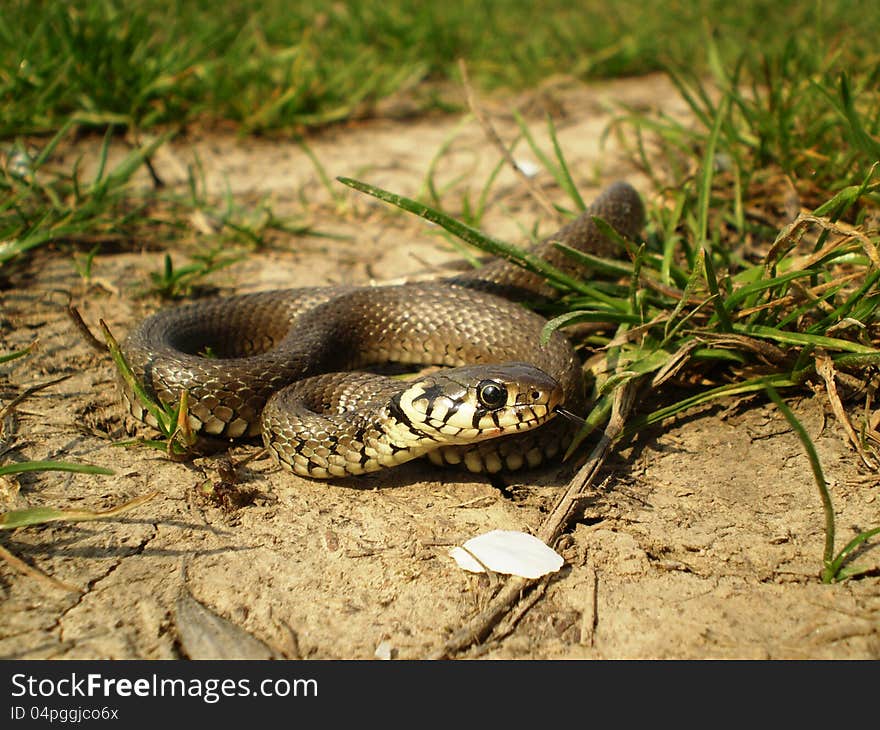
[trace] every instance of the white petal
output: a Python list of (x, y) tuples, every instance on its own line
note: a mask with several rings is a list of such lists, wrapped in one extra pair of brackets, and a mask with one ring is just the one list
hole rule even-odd
[(535, 579), (559, 570), (564, 562), (562, 557), (536, 537), (523, 532), (494, 530), (471, 539), (464, 543), (463, 548), (457, 547), (450, 550), (450, 554), (460, 567), (471, 572), (484, 572), (483, 565), (494, 572), (515, 575), (531, 579)]
[(515, 161), (516, 166), (526, 177), (531, 178), (536, 176), (540, 172), (541, 168), (538, 164), (529, 160), (522, 159)]

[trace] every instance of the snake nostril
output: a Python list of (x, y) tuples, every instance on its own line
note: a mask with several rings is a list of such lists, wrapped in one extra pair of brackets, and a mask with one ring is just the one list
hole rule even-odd
[(540, 399), (540, 392), (536, 390), (533, 390), (531, 394), (532, 400), (536, 401)]

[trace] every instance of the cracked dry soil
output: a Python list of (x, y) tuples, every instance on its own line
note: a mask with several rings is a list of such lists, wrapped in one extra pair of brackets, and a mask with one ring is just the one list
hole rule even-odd
[[(17, 408), (9, 458), (83, 461), (114, 468), (115, 477), (45, 473), (16, 476), (3, 483), (4, 509), (41, 505), (98, 510), (158, 489), (155, 499), (114, 520), (23, 529), (3, 536), (3, 545), (40, 570), (80, 588), (80, 593), (57, 590), (0, 564), (0, 656), (10, 658), (174, 658), (204, 655), (193, 635), (217, 616), (242, 655), (252, 656), (250, 642), (270, 656), (293, 658), (372, 658), (380, 643), (400, 658), (426, 657), (486, 604), (495, 585), (459, 570), (447, 555), (449, 547), (487, 529), (535, 529), (575, 469), (564, 465), (492, 480), (413, 463), (383, 474), (330, 483), (308, 481), (277, 469), (252, 446), (235, 447), (228, 455), (175, 464), (152, 450), (113, 445), (136, 429), (124, 416), (109, 359), (91, 350), (64, 313), (69, 295), (93, 329), (102, 317), (119, 338), (161, 302), (141, 294), (149, 272), (159, 270), (163, 254), (144, 240), (142, 249), (98, 255), (91, 285), (78, 276), (68, 254), (41, 251), (1, 294), (0, 351), (39, 342), (32, 356), (3, 367), (3, 399), (63, 374), (70, 378), (27, 399)], [(859, 580), (827, 587), (818, 582), (824, 536), (821, 506), (802, 446), (775, 409), (757, 401), (736, 401), (704, 409), (646, 432), (615, 452), (605, 469), (605, 480), (558, 548), (567, 561), (544, 595), (505, 636), (464, 655), (498, 658), (875, 658), (880, 656), (880, 581), (876, 571)], [(252, 201), (268, 194), (279, 212), (300, 210), (304, 197), (317, 230), (342, 237), (286, 237), (214, 277), (222, 293), (344, 282), (356, 283), (446, 272), (462, 260), (430, 227), (349, 192), (340, 215), (301, 148), (287, 142), (205, 133), (163, 147), (153, 162), (169, 187), (186, 185), (186, 168), (198, 153), (210, 191)], [(435, 153), (454, 135), (436, 170), (452, 208), (464, 188), (475, 197), (497, 159), (476, 122), (444, 116), (401, 121), (388, 118), (328, 130), (310, 144), (330, 175), (348, 175), (414, 197)], [(525, 113), (553, 108), (561, 142), (586, 198), (611, 179), (627, 178), (647, 195), (649, 183), (627, 164), (613, 137), (599, 146), (612, 102), (626, 101), (684, 113), (668, 83), (655, 76), (592, 86), (549, 87), (526, 98)], [(879, 521), (878, 476), (860, 465), (822, 397), (796, 401), (795, 410), (815, 441), (830, 484), (837, 515), (838, 545)], [(505, 169), (494, 188), (484, 230), (508, 240), (523, 240), (518, 225), (531, 226), (542, 215), (513, 174)], [(85, 138), (58, 152), (56, 164), (93, 159), (99, 142)], [(506, 140), (515, 135), (509, 101), (490, 112)], [(877, 547), (871, 543), (857, 555), (861, 564), (877, 565)], [(545, 175), (537, 176), (549, 196), (562, 200)], [(536, 133), (543, 129), (540, 113), (531, 115)]]

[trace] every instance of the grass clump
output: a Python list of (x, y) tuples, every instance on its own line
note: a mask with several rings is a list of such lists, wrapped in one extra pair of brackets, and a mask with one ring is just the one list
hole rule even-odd
[(186, 192), (166, 191), (153, 170), (150, 158), (174, 136), (172, 130), (130, 150), (111, 166), (110, 159), (113, 129), (108, 129), (98, 153), (97, 167), (90, 179), (84, 179), (78, 159), (70, 170), (53, 163), (53, 156), (79, 125), (70, 119), (38, 152), (19, 141), (13, 145), (0, 166), (0, 283), (9, 277), (36, 250), (50, 248), (73, 252), (75, 270), (88, 282), (93, 277), (92, 265), (96, 254), (138, 246), (165, 247), (188, 251), (188, 262), (177, 263), (171, 253), (167, 253), (159, 270), (153, 273), (145, 290), (167, 299), (180, 299), (203, 287), (210, 275), (239, 261), (278, 232), (296, 236), (313, 230), (305, 217), (278, 217), (268, 199), (250, 206), (234, 201), (230, 195), (219, 201), (209, 196), (199, 168), (191, 169)]
[(840, 44), (844, 64), (872, 54), (871, 32), (851, 32), (856, 21), (860, 30), (880, 26), (880, 12), (874, 3), (854, 4), (848, 0), (800, 5), (753, 0), (732, 4), (716, 0), (668, 3), (654, 7), (630, 0), (610, 4), (593, 0), (577, 4), (556, 0), (533, 4), (509, 0), (439, 4), (399, 0), (331, 1), (243, 0), (227, 3), (169, 0), (75, 0), (65, 3), (13, 0), (5, 4), (0, 26), (0, 135), (57, 130), (71, 114), (84, 124), (102, 127), (112, 124), (142, 129), (156, 125), (232, 121), (247, 131), (286, 130), (316, 126), (373, 113), (382, 98), (405, 92), (421, 111), (449, 107), (442, 85), (457, 80), (456, 61), (465, 58), (480, 89), (531, 87), (556, 74), (582, 79), (646, 73), (670, 64), (703, 72), (712, 61), (703, 42), (707, 27), (718, 35), (720, 60), (730, 62), (744, 47), (779, 48), (795, 33), (847, 40)]
[(38, 153), (32, 154), (20, 143), (7, 156), (0, 171), (0, 276), (4, 266), (37, 247), (60, 243), (81, 243), (86, 244), (118, 242), (132, 237), (152, 223), (145, 202), (137, 204), (125, 189), (134, 174), (168, 137), (162, 136), (146, 146), (134, 150), (112, 170), (105, 169), (111, 135), (106, 135), (96, 174), (90, 182), (82, 181), (76, 166), (70, 171), (62, 171), (51, 168), (48, 162), (62, 140), (75, 124), (69, 121)]

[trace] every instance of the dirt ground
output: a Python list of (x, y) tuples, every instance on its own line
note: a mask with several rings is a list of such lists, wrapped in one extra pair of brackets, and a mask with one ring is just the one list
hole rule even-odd
[[(115, 477), (45, 473), (13, 477), (1, 483), (4, 509), (38, 506), (99, 510), (158, 489), (155, 499), (118, 519), (20, 530), (3, 536), (2, 544), (30, 564), (82, 590), (71, 593), (47, 586), (0, 563), (0, 656), (8, 658), (167, 658), (214, 656), (317, 658), (428, 657), (486, 604), (498, 583), (462, 572), (447, 554), (450, 547), (488, 529), (535, 530), (574, 471), (569, 464), (492, 480), (414, 463), (380, 474), (329, 483), (301, 479), (258, 457), (236, 467), (236, 484), (223, 483), (220, 456), (175, 464), (154, 451), (113, 445), (138, 428), (123, 413), (110, 360), (90, 349), (64, 313), (69, 294), (91, 328), (103, 317), (119, 337), (162, 302), (143, 293), (149, 272), (159, 270), (163, 255), (145, 242), (144, 249), (97, 256), (90, 285), (77, 274), (68, 254), (40, 253), (0, 296), (0, 352), (39, 342), (34, 354), (0, 368), (0, 395), (6, 402), (25, 388), (65, 374), (70, 378), (29, 398), (17, 409), (8, 459), (65, 459), (114, 468)], [(778, 412), (760, 401), (730, 401), (646, 431), (616, 451), (582, 517), (557, 546), (567, 563), (507, 636), (460, 655), (496, 658), (880, 658), (880, 579), (876, 570), (864, 578), (826, 587), (818, 581), (824, 537), (822, 508), (802, 446)], [(302, 212), (304, 199), (317, 231), (341, 237), (291, 237), (214, 276), (222, 293), (439, 274), (461, 264), (461, 256), (428, 226), (341, 187), (341, 201), (332, 200), (303, 151), (294, 143), (214, 133), (184, 137), (162, 149), (154, 163), (168, 186), (184, 188), (187, 167), (199, 155), (210, 190), (250, 202), (269, 195), (277, 211)], [(435, 174), (451, 210), (466, 190), (474, 200), (498, 157), (475, 121), (455, 116), (387, 118), (327, 130), (309, 143), (328, 174), (354, 177), (413, 197), (419, 193), (433, 158), (446, 143)], [(485, 102), (504, 139), (516, 135), (510, 112), (518, 103), (547, 150), (542, 113), (553, 111), (563, 147), (585, 198), (609, 181), (624, 178), (650, 196), (649, 182), (627, 163), (613, 136), (599, 144), (615, 104), (622, 102), (684, 114), (676, 93), (661, 76), (591, 86), (551, 85), (522, 99)], [(817, 445), (837, 511), (838, 549), (858, 531), (880, 524), (879, 477), (860, 464), (822, 398), (797, 400), (795, 410)], [(543, 215), (514, 174), (505, 169), (494, 188), (484, 230), (516, 241)], [(59, 152), (57, 164), (92, 163), (99, 142), (88, 138)], [(878, 565), (876, 540), (857, 556), (859, 564)], [(230, 451), (235, 464), (258, 452), (257, 446), (239, 446)], [(545, 173), (536, 178), (553, 200), (564, 200)], [(536, 161), (520, 146), (521, 159)]]

